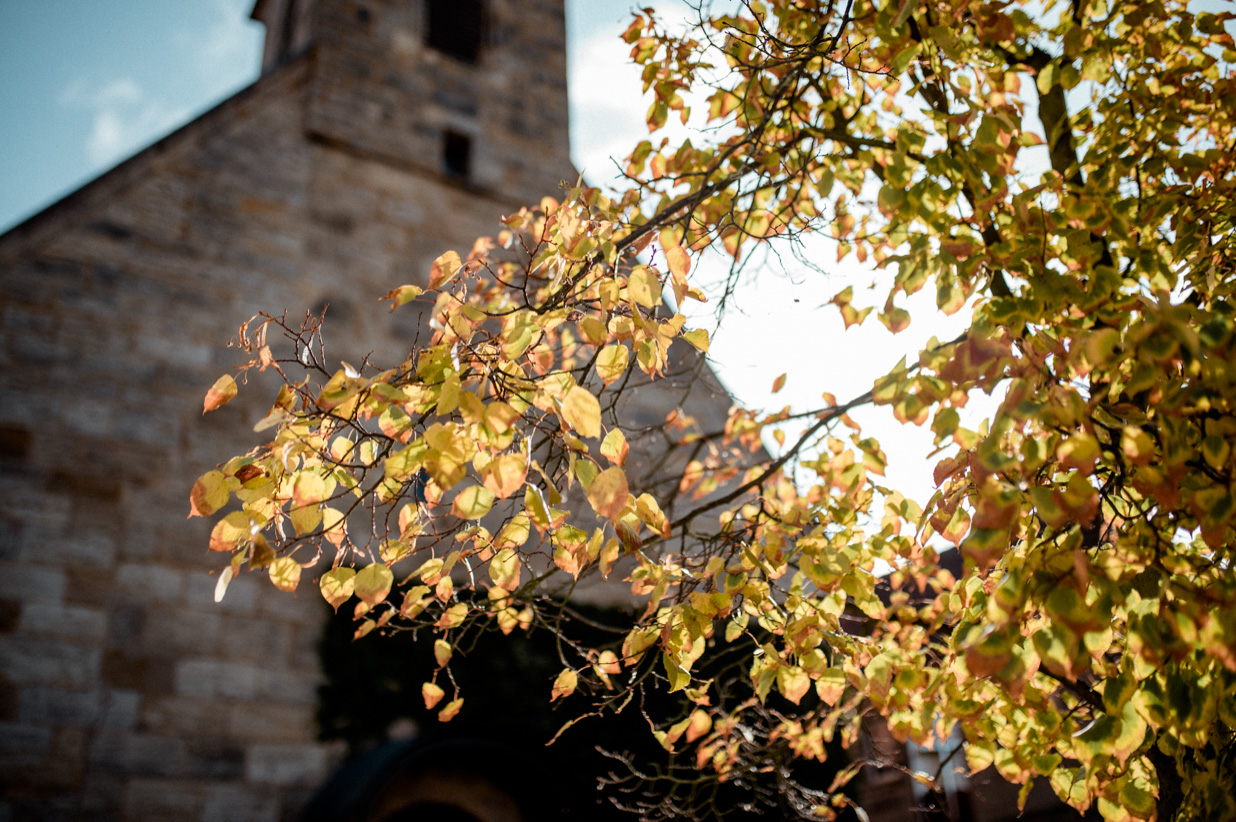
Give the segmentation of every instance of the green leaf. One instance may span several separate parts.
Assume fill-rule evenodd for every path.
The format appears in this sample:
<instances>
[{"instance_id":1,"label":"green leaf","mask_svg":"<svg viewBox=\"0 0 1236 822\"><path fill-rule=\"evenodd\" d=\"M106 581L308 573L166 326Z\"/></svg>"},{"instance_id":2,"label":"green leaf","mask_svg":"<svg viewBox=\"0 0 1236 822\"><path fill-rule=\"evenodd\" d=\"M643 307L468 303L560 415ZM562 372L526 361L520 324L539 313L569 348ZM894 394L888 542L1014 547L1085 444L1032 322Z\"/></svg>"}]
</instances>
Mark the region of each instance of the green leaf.
<instances>
[{"instance_id":1,"label":"green leaf","mask_svg":"<svg viewBox=\"0 0 1236 822\"><path fill-rule=\"evenodd\" d=\"M670 687L669 691L673 693L684 689L690 684L691 678L689 673L675 661L671 655L667 653L662 653L662 663L668 677Z\"/></svg>"}]
</instances>

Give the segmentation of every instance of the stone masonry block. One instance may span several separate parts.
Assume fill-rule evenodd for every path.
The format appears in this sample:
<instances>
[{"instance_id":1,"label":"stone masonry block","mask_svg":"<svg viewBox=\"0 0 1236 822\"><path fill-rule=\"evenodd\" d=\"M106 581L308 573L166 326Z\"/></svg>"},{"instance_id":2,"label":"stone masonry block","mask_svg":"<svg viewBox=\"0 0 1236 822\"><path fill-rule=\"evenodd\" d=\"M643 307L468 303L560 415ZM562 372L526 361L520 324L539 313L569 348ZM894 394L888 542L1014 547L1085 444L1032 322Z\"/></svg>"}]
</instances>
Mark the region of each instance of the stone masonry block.
<instances>
[{"instance_id":1,"label":"stone masonry block","mask_svg":"<svg viewBox=\"0 0 1236 822\"><path fill-rule=\"evenodd\" d=\"M70 565L81 567L108 568L113 565L116 553L116 542L111 536L93 529L74 528L68 533L50 533L41 528L33 527L25 530L21 539L21 558L33 564Z\"/></svg>"},{"instance_id":2,"label":"stone masonry block","mask_svg":"<svg viewBox=\"0 0 1236 822\"><path fill-rule=\"evenodd\" d=\"M89 758L95 767L137 776L173 776L183 772L185 760L185 742L175 737L136 733L117 729L101 731L94 739L89 752Z\"/></svg>"},{"instance_id":3,"label":"stone masonry block","mask_svg":"<svg viewBox=\"0 0 1236 822\"><path fill-rule=\"evenodd\" d=\"M123 564L117 568L115 579L117 589L132 597L155 602L176 603L183 601L185 588L185 573L180 570L159 565L135 564Z\"/></svg>"},{"instance_id":4,"label":"stone masonry block","mask_svg":"<svg viewBox=\"0 0 1236 822\"><path fill-rule=\"evenodd\" d=\"M6 769L13 767L27 767L39 764L49 752L52 744L52 731L47 728L24 724L1 722L0 727L0 761Z\"/></svg>"},{"instance_id":5,"label":"stone masonry block","mask_svg":"<svg viewBox=\"0 0 1236 822\"><path fill-rule=\"evenodd\" d=\"M4 563L0 568L0 598L29 602L57 603L63 600L66 582L66 574L62 569L49 567L36 567L21 563Z\"/></svg>"},{"instance_id":6,"label":"stone masonry block","mask_svg":"<svg viewBox=\"0 0 1236 822\"><path fill-rule=\"evenodd\" d=\"M128 784L124 799L124 818L133 822L166 822L170 820L189 820L199 818L202 811L204 790L202 785L195 781L163 779L142 779L132 781Z\"/></svg>"},{"instance_id":7,"label":"stone masonry block","mask_svg":"<svg viewBox=\"0 0 1236 822\"><path fill-rule=\"evenodd\" d=\"M18 630L27 636L57 640L78 644L96 644L105 638L107 623L106 615L103 609L70 605L60 605L44 602L34 602L24 605Z\"/></svg>"},{"instance_id":8,"label":"stone masonry block","mask_svg":"<svg viewBox=\"0 0 1236 822\"><path fill-rule=\"evenodd\" d=\"M227 658L240 661L261 662L268 667L286 664L291 649L293 626L286 622L264 619L229 617L216 632L218 637L218 653Z\"/></svg>"},{"instance_id":9,"label":"stone masonry block","mask_svg":"<svg viewBox=\"0 0 1236 822\"><path fill-rule=\"evenodd\" d=\"M257 745L250 748L246 761L246 778L250 781L284 786L299 785L313 785L325 779L329 765L329 753L327 747L320 745Z\"/></svg>"},{"instance_id":10,"label":"stone masonry block","mask_svg":"<svg viewBox=\"0 0 1236 822\"><path fill-rule=\"evenodd\" d=\"M100 648L74 646L17 636L0 637L0 669L8 680L16 685L53 685L75 689L86 689L98 680L102 653Z\"/></svg>"},{"instance_id":11,"label":"stone masonry block","mask_svg":"<svg viewBox=\"0 0 1236 822\"><path fill-rule=\"evenodd\" d=\"M216 659L192 659L178 662L175 669L175 693L185 696L211 697L224 697L242 699L252 699L258 694L258 684L265 672L261 665L227 661Z\"/></svg>"},{"instance_id":12,"label":"stone masonry block","mask_svg":"<svg viewBox=\"0 0 1236 822\"><path fill-rule=\"evenodd\" d=\"M220 713L225 719L225 734L239 740L270 743L309 743L314 738L313 706L306 704L287 704L277 701L232 703L229 709Z\"/></svg>"},{"instance_id":13,"label":"stone masonry block","mask_svg":"<svg viewBox=\"0 0 1236 822\"><path fill-rule=\"evenodd\" d=\"M139 694L133 691L111 690L93 690L78 692L40 685L23 689L19 697L18 718L27 723L48 726L95 726L122 729L132 729L137 725Z\"/></svg>"},{"instance_id":14,"label":"stone masonry block","mask_svg":"<svg viewBox=\"0 0 1236 822\"><path fill-rule=\"evenodd\" d=\"M215 784L207 786L201 822L277 822L280 818L280 803L273 791L242 784Z\"/></svg>"}]
</instances>

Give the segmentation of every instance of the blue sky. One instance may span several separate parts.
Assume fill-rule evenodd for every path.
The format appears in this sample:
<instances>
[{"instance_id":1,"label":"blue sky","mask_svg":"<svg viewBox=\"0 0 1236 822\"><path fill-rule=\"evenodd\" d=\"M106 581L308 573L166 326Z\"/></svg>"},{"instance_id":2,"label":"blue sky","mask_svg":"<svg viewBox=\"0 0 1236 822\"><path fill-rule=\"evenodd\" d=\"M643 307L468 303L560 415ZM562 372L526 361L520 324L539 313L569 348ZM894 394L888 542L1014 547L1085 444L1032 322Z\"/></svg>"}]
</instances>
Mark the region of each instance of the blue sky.
<instances>
[{"instance_id":1,"label":"blue sky","mask_svg":"<svg viewBox=\"0 0 1236 822\"><path fill-rule=\"evenodd\" d=\"M255 79L263 28L246 19L251 0L52 0L5 0L0 3L0 181L0 231L31 215Z\"/></svg>"}]
</instances>

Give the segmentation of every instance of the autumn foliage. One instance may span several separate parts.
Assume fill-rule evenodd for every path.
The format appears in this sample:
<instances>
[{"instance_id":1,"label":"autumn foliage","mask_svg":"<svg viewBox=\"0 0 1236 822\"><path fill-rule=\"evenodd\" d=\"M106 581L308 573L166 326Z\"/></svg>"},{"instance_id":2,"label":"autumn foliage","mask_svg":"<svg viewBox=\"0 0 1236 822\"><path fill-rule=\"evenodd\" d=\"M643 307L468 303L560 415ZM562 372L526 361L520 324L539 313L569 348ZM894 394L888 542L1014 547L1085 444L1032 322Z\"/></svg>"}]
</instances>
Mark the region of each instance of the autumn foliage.
<instances>
[{"instance_id":1,"label":"autumn foliage","mask_svg":"<svg viewBox=\"0 0 1236 822\"><path fill-rule=\"evenodd\" d=\"M258 317L237 339L252 358L239 372L276 371L284 384L261 423L270 442L205 474L192 489L192 514L217 517L209 548L231 556L219 577L219 598L235 574L258 570L285 591L313 582L332 606L355 611L358 633L430 625L441 673L469 630L553 630L598 576L624 588L639 610L610 645L563 646L563 669L544 694L583 713L619 714L638 688L682 692L681 720L656 729L659 741L717 780L753 771L774 751L820 760L839 741L856 763L797 810L828 819L851 800L839 791L863 763L856 746L866 713L879 713L897 738L923 744L959 732L967 765L1027 785L1044 779L1064 801L1110 820L1236 817L1236 534L1236 244L1236 56L1231 13L1193 13L1184 3L1107 0L1014 4L981 0L754 1L675 36L643 12L624 33L650 96L649 139L633 149L616 192L580 186L506 217L501 234L439 257L425 283L391 290L392 310L421 312L434 331L425 346L357 367L326 359L319 322ZM725 426L711 431L680 410L652 429L623 418L625 394L655 392L667 375L706 375L707 332L689 328L680 307L702 297L692 265L710 248L739 259L761 245L808 233L831 237L837 252L891 272L882 307L859 309L848 289L832 300L847 326L876 319L897 332L911 321L903 297L934 288L940 312L971 312L968 331L873 379L871 392L792 415L733 409ZM888 456L847 415L870 403L935 433L934 497L914 502L880 483ZM741 645L749 698L737 699L701 672L711 656ZM444 672L422 690L444 721L467 709L464 692ZM991 419L967 429L961 409L979 392L999 400ZM713 127L678 143L657 136L670 118ZM955 544L965 558L960 577L940 568L940 551ZM208 412L237 393L228 375L205 398ZM772 691L798 710L766 709Z\"/></svg>"}]
</instances>

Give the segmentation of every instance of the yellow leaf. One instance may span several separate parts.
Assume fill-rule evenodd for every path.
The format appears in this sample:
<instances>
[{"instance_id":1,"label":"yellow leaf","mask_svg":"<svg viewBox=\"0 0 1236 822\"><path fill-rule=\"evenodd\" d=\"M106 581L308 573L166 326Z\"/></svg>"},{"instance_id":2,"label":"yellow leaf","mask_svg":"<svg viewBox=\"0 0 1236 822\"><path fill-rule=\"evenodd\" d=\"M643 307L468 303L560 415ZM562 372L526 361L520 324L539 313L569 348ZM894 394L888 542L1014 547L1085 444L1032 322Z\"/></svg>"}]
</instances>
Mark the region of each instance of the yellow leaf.
<instances>
[{"instance_id":1,"label":"yellow leaf","mask_svg":"<svg viewBox=\"0 0 1236 822\"><path fill-rule=\"evenodd\" d=\"M453 655L453 650L451 645L441 638L434 641L434 654L436 663L440 667L445 667Z\"/></svg>"},{"instance_id":2,"label":"yellow leaf","mask_svg":"<svg viewBox=\"0 0 1236 822\"><path fill-rule=\"evenodd\" d=\"M650 494L644 493L638 497L636 506L638 518L662 536L668 538L670 533L669 522L656 501Z\"/></svg>"},{"instance_id":3,"label":"yellow leaf","mask_svg":"<svg viewBox=\"0 0 1236 822\"><path fill-rule=\"evenodd\" d=\"M783 696L791 702L797 705L810 688L811 681L807 673L797 666L785 666L777 669L777 685Z\"/></svg>"},{"instance_id":4,"label":"yellow leaf","mask_svg":"<svg viewBox=\"0 0 1236 822\"><path fill-rule=\"evenodd\" d=\"M629 446L624 434L620 429L614 428L605 437L601 446L601 454L614 464L620 467L624 465L629 452Z\"/></svg>"},{"instance_id":5,"label":"yellow leaf","mask_svg":"<svg viewBox=\"0 0 1236 822\"><path fill-rule=\"evenodd\" d=\"M224 405L237 395L238 391L235 381L230 375L224 375L217 380L209 390L204 401L203 414Z\"/></svg>"},{"instance_id":6,"label":"yellow leaf","mask_svg":"<svg viewBox=\"0 0 1236 822\"><path fill-rule=\"evenodd\" d=\"M843 694L847 682L843 668L831 667L824 671L816 681L816 688L817 694L823 702L831 707L835 705Z\"/></svg>"},{"instance_id":7,"label":"yellow leaf","mask_svg":"<svg viewBox=\"0 0 1236 822\"><path fill-rule=\"evenodd\" d=\"M631 272L628 281L628 293L632 301L647 308L655 308L661 303L661 285L656 275L651 270L644 266L639 266Z\"/></svg>"},{"instance_id":8,"label":"yellow leaf","mask_svg":"<svg viewBox=\"0 0 1236 822\"><path fill-rule=\"evenodd\" d=\"M249 540L251 526L247 515L239 510L229 514L218 522L212 530L209 541L209 549L213 551L228 552L235 551L243 543Z\"/></svg>"},{"instance_id":9,"label":"yellow leaf","mask_svg":"<svg viewBox=\"0 0 1236 822\"><path fill-rule=\"evenodd\" d=\"M413 300L423 292L421 288L413 285L404 285L388 292L383 299L392 300L391 312Z\"/></svg>"},{"instance_id":10,"label":"yellow leaf","mask_svg":"<svg viewBox=\"0 0 1236 822\"><path fill-rule=\"evenodd\" d=\"M608 328L602 320L596 317L589 316L580 321L579 327L581 333L586 341L593 345L603 345L607 340L609 335Z\"/></svg>"},{"instance_id":11,"label":"yellow leaf","mask_svg":"<svg viewBox=\"0 0 1236 822\"><path fill-rule=\"evenodd\" d=\"M461 519L470 520L480 519L491 509L494 499L494 493L487 488L480 486L469 486L459 493L453 500L452 513Z\"/></svg>"},{"instance_id":12,"label":"yellow leaf","mask_svg":"<svg viewBox=\"0 0 1236 822\"><path fill-rule=\"evenodd\" d=\"M293 503L295 508L302 508L322 502L326 495L323 477L312 470L306 470L297 474L293 484Z\"/></svg>"},{"instance_id":13,"label":"yellow leaf","mask_svg":"<svg viewBox=\"0 0 1236 822\"><path fill-rule=\"evenodd\" d=\"M288 517L299 536L310 533L317 529L321 522L322 516L321 508L315 506L296 508L288 512Z\"/></svg>"},{"instance_id":14,"label":"yellow leaf","mask_svg":"<svg viewBox=\"0 0 1236 822\"><path fill-rule=\"evenodd\" d=\"M320 577L319 586L324 599L337 611L339 606L353 595L356 572L351 568L341 567L327 572Z\"/></svg>"},{"instance_id":15,"label":"yellow leaf","mask_svg":"<svg viewBox=\"0 0 1236 822\"><path fill-rule=\"evenodd\" d=\"M575 690L577 686L577 674L572 670L568 668L563 670L556 679L551 692L551 702L571 695Z\"/></svg>"},{"instance_id":16,"label":"yellow leaf","mask_svg":"<svg viewBox=\"0 0 1236 822\"><path fill-rule=\"evenodd\" d=\"M454 251L448 251L437 258L432 265L429 286L431 290L436 289L451 279L460 269L462 264L458 253Z\"/></svg>"},{"instance_id":17,"label":"yellow leaf","mask_svg":"<svg viewBox=\"0 0 1236 822\"><path fill-rule=\"evenodd\" d=\"M480 472L484 484L497 498L504 499L515 493L523 484L526 478L528 467L526 458L519 454L506 454L495 458L488 463Z\"/></svg>"},{"instance_id":18,"label":"yellow leaf","mask_svg":"<svg viewBox=\"0 0 1236 822\"><path fill-rule=\"evenodd\" d=\"M616 466L607 469L595 477L587 491L588 500L596 512L607 519L616 520L627 505L629 494L629 487L627 478L622 468Z\"/></svg>"},{"instance_id":19,"label":"yellow leaf","mask_svg":"<svg viewBox=\"0 0 1236 822\"><path fill-rule=\"evenodd\" d=\"M488 572L495 585L506 591L513 591L518 589L521 569L518 557L511 548L503 548L491 559Z\"/></svg>"},{"instance_id":20,"label":"yellow leaf","mask_svg":"<svg viewBox=\"0 0 1236 822\"><path fill-rule=\"evenodd\" d=\"M599 402L595 396L586 389L579 386L573 386L562 401L562 418L583 437L597 437L600 433L600 419L601 411Z\"/></svg>"},{"instance_id":21,"label":"yellow leaf","mask_svg":"<svg viewBox=\"0 0 1236 822\"><path fill-rule=\"evenodd\" d=\"M464 700L460 697L448 703L438 714L438 718L440 722L449 722L458 714L462 707Z\"/></svg>"},{"instance_id":22,"label":"yellow leaf","mask_svg":"<svg viewBox=\"0 0 1236 822\"><path fill-rule=\"evenodd\" d=\"M354 591L357 597L371 607L375 606L385 600L391 589L393 582L393 575L390 569L382 563L374 563L361 570L354 578Z\"/></svg>"},{"instance_id":23,"label":"yellow leaf","mask_svg":"<svg viewBox=\"0 0 1236 822\"><path fill-rule=\"evenodd\" d=\"M774 380L771 391L774 394L779 392L783 387L786 381L787 375L783 373Z\"/></svg>"},{"instance_id":24,"label":"yellow leaf","mask_svg":"<svg viewBox=\"0 0 1236 822\"><path fill-rule=\"evenodd\" d=\"M694 329L684 333L681 337L698 350L704 353L709 352L710 342L708 332L703 329Z\"/></svg>"},{"instance_id":25,"label":"yellow leaf","mask_svg":"<svg viewBox=\"0 0 1236 822\"><path fill-rule=\"evenodd\" d=\"M294 592L300 580L301 566L295 560L289 557L279 557L272 562L269 569L269 576L276 588L286 592Z\"/></svg>"},{"instance_id":26,"label":"yellow leaf","mask_svg":"<svg viewBox=\"0 0 1236 822\"><path fill-rule=\"evenodd\" d=\"M604 347L597 355L596 364L597 373L607 386L619 379L625 372L629 364L629 350L625 345L615 344Z\"/></svg>"},{"instance_id":27,"label":"yellow leaf","mask_svg":"<svg viewBox=\"0 0 1236 822\"><path fill-rule=\"evenodd\" d=\"M517 548L522 546L527 540L530 534L530 522L527 514L521 513L515 516L502 529L494 541L494 546L500 550L504 548Z\"/></svg>"},{"instance_id":28,"label":"yellow leaf","mask_svg":"<svg viewBox=\"0 0 1236 822\"><path fill-rule=\"evenodd\" d=\"M666 261L670 270L671 274L677 278L683 278L689 273L691 265L689 256L686 250L680 246L673 246L665 250Z\"/></svg>"},{"instance_id":29,"label":"yellow leaf","mask_svg":"<svg viewBox=\"0 0 1236 822\"><path fill-rule=\"evenodd\" d=\"M438 629L445 630L457 627L462 624L468 613L468 607L466 603L462 602L458 602L446 610L435 624Z\"/></svg>"},{"instance_id":30,"label":"yellow leaf","mask_svg":"<svg viewBox=\"0 0 1236 822\"><path fill-rule=\"evenodd\" d=\"M337 547L341 546L347 535L346 521L342 512L329 506L322 509L322 528L326 539L332 544Z\"/></svg>"},{"instance_id":31,"label":"yellow leaf","mask_svg":"<svg viewBox=\"0 0 1236 822\"><path fill-rule=\"evenodd\" d=\"M425 704L426 709L432 709L440 702L444 695L444 690L433 682L425 682L422 686L422 694Z\"/></svg>"},{"instance_id":32,"label":"yellow leaf","mask_svg":"<svg viewBox=\"0 0 1236 822\"><path fill-rule=\"evenodd\" d=\"M227 504L229 495L225 476L218 469L202 475L195 483L190 494L191 510L190 517L197 516L209 516Z\"/></svg>"}]
</instances>

